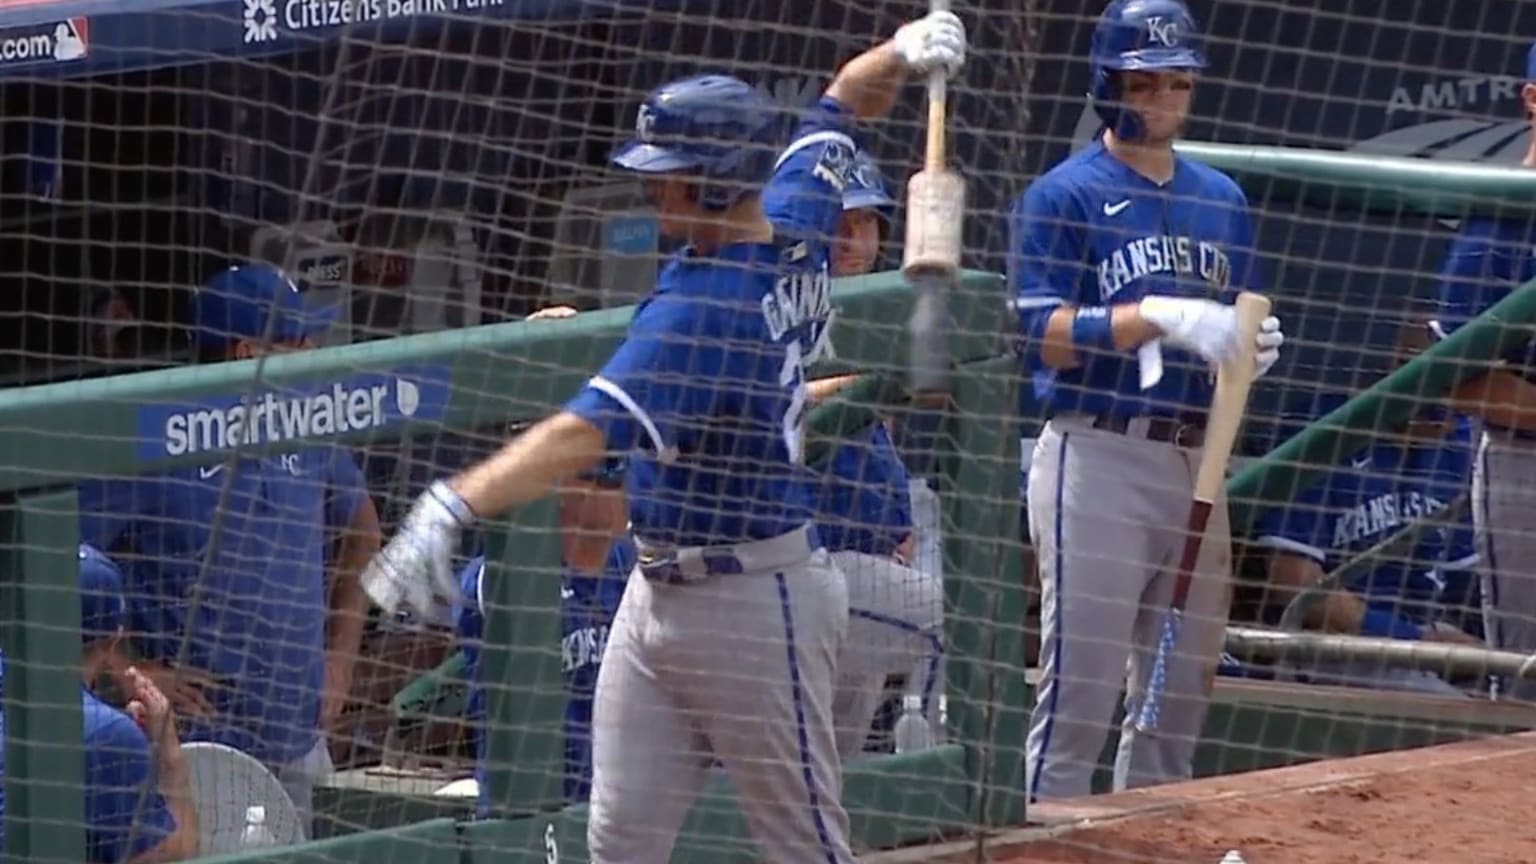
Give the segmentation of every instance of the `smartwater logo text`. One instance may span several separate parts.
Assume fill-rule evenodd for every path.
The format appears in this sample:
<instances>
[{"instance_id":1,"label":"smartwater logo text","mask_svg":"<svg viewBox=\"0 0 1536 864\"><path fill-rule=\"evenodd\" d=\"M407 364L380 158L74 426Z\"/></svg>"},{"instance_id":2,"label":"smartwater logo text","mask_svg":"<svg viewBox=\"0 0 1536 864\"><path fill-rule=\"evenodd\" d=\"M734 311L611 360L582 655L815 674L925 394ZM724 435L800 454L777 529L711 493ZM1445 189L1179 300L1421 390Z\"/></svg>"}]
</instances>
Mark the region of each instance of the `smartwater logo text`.
<instances>
[{"instance_id":1,"label":"smartwater logo text","mask_svg":"<svg viewBox=\"0 0 1536 864\"><path fill-rule=\"evenodd\" d=\"M446 367L410 367L382 373L363 374L302 387L266 390L188 405L145 406L139 419L141 457L158 458L227 450L286 441L306 441L383 428L408 419L436 420L444 416L449 396L449 379Z\"/></svg>"}]
</instances>

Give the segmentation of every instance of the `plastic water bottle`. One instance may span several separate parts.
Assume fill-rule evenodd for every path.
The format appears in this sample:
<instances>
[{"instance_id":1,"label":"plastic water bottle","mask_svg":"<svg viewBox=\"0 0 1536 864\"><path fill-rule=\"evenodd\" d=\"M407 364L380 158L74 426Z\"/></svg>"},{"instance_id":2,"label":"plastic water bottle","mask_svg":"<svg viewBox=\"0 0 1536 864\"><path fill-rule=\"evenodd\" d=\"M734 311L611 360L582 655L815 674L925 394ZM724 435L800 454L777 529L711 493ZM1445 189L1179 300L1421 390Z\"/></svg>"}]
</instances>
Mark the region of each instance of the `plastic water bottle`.
<instances>
[{"instance_id":1,"label":"plastic water bottle","mask_svg":"<svg viewBox=\"0 0 1536 864\"><path fill-rule=\"evenodd\" d=\"M267 826L265 806L259 805L247 806L245 826L241 837L241 849L254 849L271 848L280 845L276 837Z\"/></svg>"},{"instance_id":2,"label":"plastic water bottle","mask_svg":"<svg viewBox=\"0 0 1536 864\"><path fill-rule=\"evenodd\" d=\"M902 701L902 711L893 728L894 749L896 753L917 752L933 747L933 734L923 710L923 698L918 695L906 695Z\"/></svg>"}]
</instances>

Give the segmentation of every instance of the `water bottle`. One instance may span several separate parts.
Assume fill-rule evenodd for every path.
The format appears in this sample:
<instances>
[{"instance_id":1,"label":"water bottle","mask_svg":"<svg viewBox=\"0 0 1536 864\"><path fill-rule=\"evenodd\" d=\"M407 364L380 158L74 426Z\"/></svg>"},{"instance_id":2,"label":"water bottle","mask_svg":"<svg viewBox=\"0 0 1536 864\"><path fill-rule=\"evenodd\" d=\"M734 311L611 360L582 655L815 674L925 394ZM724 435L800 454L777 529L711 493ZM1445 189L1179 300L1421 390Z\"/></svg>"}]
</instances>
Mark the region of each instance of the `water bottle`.
<instances>
[{"instance_id":1,"label":"water bottle","mask_svg":"<svg viewBox=\"0 0 1536 864\"><path fill-rule=\"evenodd\" d=\"M902 701L902 711L892 729L895 753L917 752L933 747L933 734L923 710L923 698L918 695L906 695Z\"/></svg>"},{"instance_id":2,"label":"water bottle","mask_svg":"<svg viewBox=\"0 0 1536 864\"><path fill-rule=\"evenodd\" d=\"M267 826L265 806L260 805L247 806L246 814L245 827L242 833L241 844L242 849L254 849L271 848L280 845L276 837Z\"/></svg>"}]
</instances>

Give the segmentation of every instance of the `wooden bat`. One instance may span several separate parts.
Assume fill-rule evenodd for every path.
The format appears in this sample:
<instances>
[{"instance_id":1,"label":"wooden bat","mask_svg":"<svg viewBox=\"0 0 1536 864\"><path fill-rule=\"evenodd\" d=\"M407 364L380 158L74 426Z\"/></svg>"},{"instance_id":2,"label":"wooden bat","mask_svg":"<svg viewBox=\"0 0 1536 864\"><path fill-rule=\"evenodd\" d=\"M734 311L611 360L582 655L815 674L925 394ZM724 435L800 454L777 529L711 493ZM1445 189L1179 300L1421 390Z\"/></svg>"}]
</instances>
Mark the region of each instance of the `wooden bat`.
<instances>
[{"instance_id":1,"label":"wooden bat","mask_svg":"<svg viewBox=\"0 0 1536 864\"><path fill-rule=\"evenodd\" d=\"M909 179L907 190L906 230L902 272L907 279L915 283L922 278L952 278L959 270L961 254L961 232L966 192L964 179L956 172L949 170L946 161L947 90L945 72L936 69L928 78L928 110L924 168ZM943 11L949 9L949 0L931 0L931 11Z\"/></svg>"},{"instance_id":2,"label":"wooden bat","mask_svg":"<svg viewBox=\"0 0 1536 864\"><path fill-rule=\"evenodd\" d=\"M1255 374L1256 337L1262 322L1270 314L1271 301L1262 295L1244 292L1235 301L1239 350L1236 356L1219 367L1194 486L1170 608L1165 617L1153 663L1135 720L1135 728L1142 732L1155 730L1159 724L1162 698L1166 683L1168 666L1182 630L1184 610L1211 512L1225 482L1227 469L1246 407Z\"/></svg>"}]
</instances>

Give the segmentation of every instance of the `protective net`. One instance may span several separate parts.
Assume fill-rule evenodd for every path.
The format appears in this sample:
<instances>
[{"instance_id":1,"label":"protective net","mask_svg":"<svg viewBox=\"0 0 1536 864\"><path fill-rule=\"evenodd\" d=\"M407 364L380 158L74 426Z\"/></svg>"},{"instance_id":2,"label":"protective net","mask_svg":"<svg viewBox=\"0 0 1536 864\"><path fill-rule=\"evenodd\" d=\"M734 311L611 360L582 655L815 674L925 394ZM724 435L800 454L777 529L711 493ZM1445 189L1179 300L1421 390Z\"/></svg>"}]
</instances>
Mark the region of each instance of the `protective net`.
<instances>
[{"instance_id":1,"label":"protective net","mask_svg":"<svg viewBox=\"0 0 1536 864\"><path fill-rule=\"evenodd\" d=\"M431 620L372 610L348 579L430 483L473 463L574 392L615 346L626 319L671 251L639 184L605 167L647 91L696 71L731 72L789 111L807 108L843 63L927 11L920 3L507 0L155 0L131 5L0 1L0 261L0 449L12 597L6 608L6 852L34 860L122 860L167 843L177 858L336 837L307 856L447 861L465 853L586 861L583 718L628 566L625 552L590 551L615 512L614 470L467 539L460 607ZM1199 561L1219 570L1230 520L1232 587L1194 580L1175 663L1155 663L1197 461L1206 403L1157 423L1054 410L1017 371L1021 263L1008 212L1025 187L1100 131L1088 56L1097 3L987 0L956 9L970 29L970 62L950 88L949 159L968 179L965 276L950 293L954 401L942 419L907 404L901 204L869 269L885 274L839 284L837 354L811 377L860 376L811 413L808 460L828 472L839 458L868 487L870 421L883 418L913 484L901 495L913 537L897 554L833 556L849 580L879 584L912 619L852 613L846 667L882 678L856 705L842 792L862 860L959 860L985 844L996 861L1404 861L1530 859L1511 823L1532 744L1514 732L1536 726L1523 695L1536 592L1521 584L1530 444L1483 426L1521 427L1517 384L1473 392L1484 413L1462 415L1447 394L1481 364L1527 359L1515 330L1465 322L1529 276L1532 239L1514 227L1497 250L1508 272L1474 268L1442 298L1448 248L1475 205L1522 225L1529 181L1462 167L1518 165L1531 141L1523 89L1536 10L1516 0L1381 6L1324 0L1193 2L1208 58L1185 134L1188 155L1234 173L1251 205L1259 270L1287 338L1279 363L1253 387L1230 473L1231 520L1219 502ZM281 267L300 296L291 317L322 350L235 366L224 361L249 319L208 307L212 280L252 261ZM1226 273L1214 260L1177 261L1198 207L1163 190L1163 224L1106 259L1132 280ZM716 777L679 836L676 861L753 860L754 847L730 786ZM924 103L913 85L864 141L897 199L922 160ZM121 650L167 695L184 745L181 765L114 711L149 699L144 682L111 667ZM1117 794L1112 743L1151 703L1159 709L1125 770L1141 791ZM848 498L823 524L840 538L886 525ZM1089 231L1116 233L1123 195L1087 196ZM99 700L79 701L76 597ZM1346 160L1324 165L1249 147L1328 150ZM553 306L581 315L519 330L511 323ZM1524 328L1536 307L1515 296L1498 317ZM564 579L574 558L596 554L597 579ZM913 622L943 592L943 628ZM1160 16L1142 39L1181 41ZM75 537L99 545L107 561L76 556ZM1168 688L1161 703L1143 697L1142 677ZM1455 743L1406 757L1354 757ZM1406 399L1361 397L1375 385Z\"/></svg>"}]
</instances>

